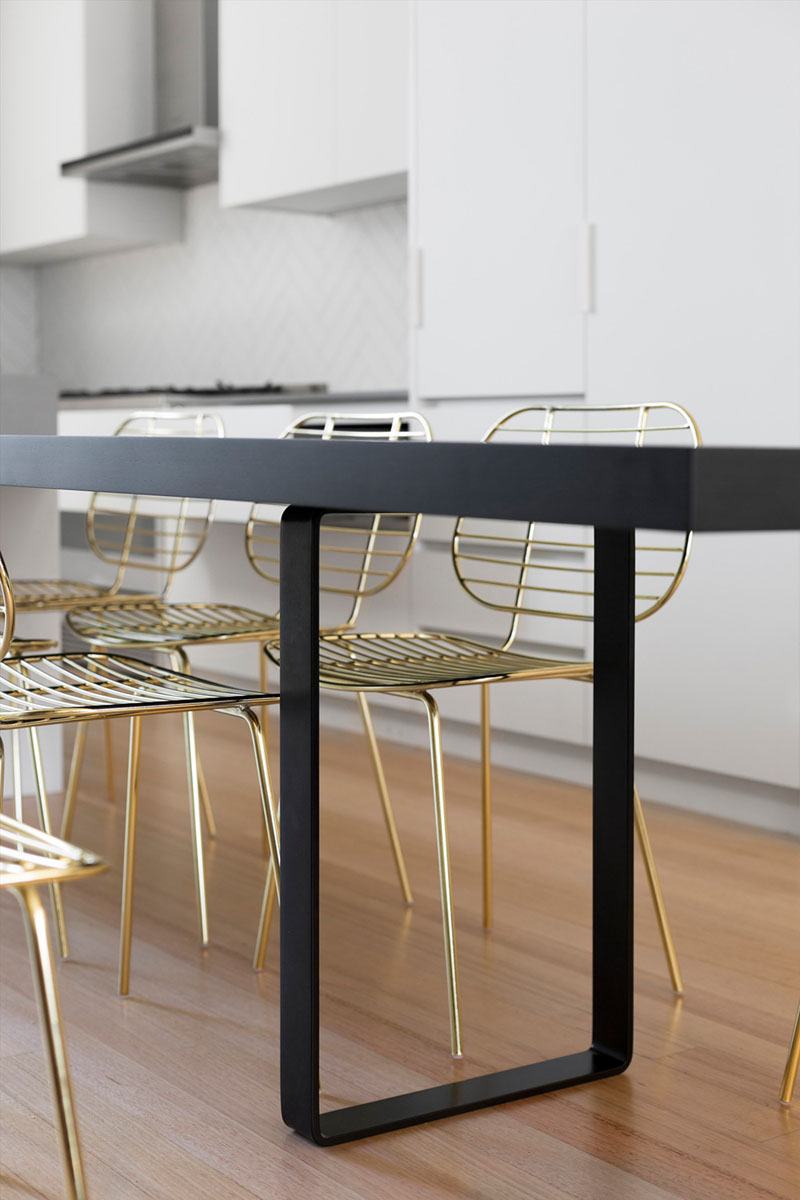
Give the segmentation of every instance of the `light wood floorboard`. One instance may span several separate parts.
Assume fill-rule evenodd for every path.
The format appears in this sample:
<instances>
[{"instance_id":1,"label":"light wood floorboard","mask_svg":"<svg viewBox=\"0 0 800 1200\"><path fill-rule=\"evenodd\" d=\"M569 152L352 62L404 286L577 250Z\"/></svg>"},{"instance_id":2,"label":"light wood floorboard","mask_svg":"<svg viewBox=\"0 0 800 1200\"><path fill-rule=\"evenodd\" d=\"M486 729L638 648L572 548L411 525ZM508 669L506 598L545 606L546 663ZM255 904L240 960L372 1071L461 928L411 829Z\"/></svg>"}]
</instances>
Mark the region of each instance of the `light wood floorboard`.
<instances>
[{"instance_id":1,"label":"light wood floorboard","mask_svg":"<svg viewBox=\"0 0 800 1200\"><path fill-rule=\"evenodd\" d=\"M58 969L88 1178L95 1200L384 1200L466 1197L475 1200L793 1200L800 1192L800 1096L793 1111L778 1106L777 1093L800 986L800 849L794 841L651 805L646 811L687 986L683 1001L671 993L644 877L637 866L635 1061L619 1078L334 1149L319 1150L286 1130L279 1114L277 924L262 975L249 968L264 872L254 771L244 728L224 716L203 713L198 722L201 751L220 832L207 851L212 947L198 948L180 724L173 717L145 723L131 997L115 995L123 805L106 800L101 732L92 729L73 838L110 860L110 873L64 890L73 956ZM385 746L385 763L416 902L409 910L401 900L363 741L331 734L323 742L322 903L322 1102L328 1108L571 1051L587 1045L590 1019L590 803L585 789L495 770L495 930L480 929L478 767L452 758L446 765L466 1057L457 1064L450 1057L428 757L419 750ZM21 1198L62 1196L61 1173L22 927L14 901L3 897L0 1004L0 1195ZM127 731L119 721L114 728L120 798Z\"/></svg>"}]
</instances>

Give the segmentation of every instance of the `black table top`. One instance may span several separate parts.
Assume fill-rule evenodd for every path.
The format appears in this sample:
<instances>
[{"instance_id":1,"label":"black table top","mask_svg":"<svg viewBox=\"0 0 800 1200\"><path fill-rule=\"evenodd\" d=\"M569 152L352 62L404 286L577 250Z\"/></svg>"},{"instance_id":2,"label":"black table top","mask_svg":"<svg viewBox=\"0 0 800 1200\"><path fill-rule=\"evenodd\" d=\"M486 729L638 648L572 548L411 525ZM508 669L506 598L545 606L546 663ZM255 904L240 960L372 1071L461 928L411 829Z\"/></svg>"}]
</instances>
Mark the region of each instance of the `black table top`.
<instances>
[{"instance_id":1,"label":"black table top","mask_svg":"<svg viewBox=\"0 0 800 1200\"><path fill-rule=\"evenodd\" d=\"M246 439L67 437L0 435L0 484L35 487L271 502L334 511L420 511L431 514L518 518L616 528L636 527L707 531L800 529L800 448L656 448L496 445L459 443L400 444Z\"/></svg>"}]
</instances>

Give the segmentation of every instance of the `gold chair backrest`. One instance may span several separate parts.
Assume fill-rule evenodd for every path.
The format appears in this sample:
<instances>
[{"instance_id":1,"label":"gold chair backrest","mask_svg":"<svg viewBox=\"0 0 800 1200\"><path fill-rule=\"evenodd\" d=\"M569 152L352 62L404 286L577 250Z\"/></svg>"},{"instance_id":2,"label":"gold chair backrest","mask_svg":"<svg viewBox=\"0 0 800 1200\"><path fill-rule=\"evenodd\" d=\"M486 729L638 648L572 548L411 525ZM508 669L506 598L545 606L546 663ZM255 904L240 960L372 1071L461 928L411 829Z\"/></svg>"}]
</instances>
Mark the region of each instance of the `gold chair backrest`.
<instances>
[{"instance_id":1,"label":"gold chair backrest","mask_svg":"<svg viewBox=\"0 0 800 1200\"><path fill-rule=\"evenodd\" d=\"M205 543L213 517L214 501L202 499L160 497L107 493L94 493L87 514L87 535L90 547L98 558L117 567L118 575L112 590L118 589L127 570L144 570L156 573L165 595L176 572L183 570L195 559ZM224 426L216 413L176 409L167 411L145 411L133 414L122 423L114 436L159 437L224 437Z\"/></svg>"},{"instance_id":2,"label":"gold chair backrest","mask_svg":"<svg viewBox=\"0 0 800 1200\"><path fill-rule=\"evenodd\" d=\"M0 662L4 659L13 639L14 634L15 616L14 598L10 579L1 552L0 555ZM0 789L0 798L3 793Z\"/></svg>"},{"instance_id":3,"label":"gold chair backrest","mask_svg":"<svg viewBox=\"0 0 800 1200\"><path fill-rule=\"evenodd\" d=\"M320 592L349 599L349 611L342 625L349 626L355 622L363 599L381 592L394 581L407 562L419 533L421 513L340 513L327 515L322 522L320 532ZM281 437L297 439L408 442L432 441L431 429L425 418L415 411L388 414L318 413L307 414L286 428ZM246 530L246 551L252 566L262 577L276 584L280 582L280 513L273 507L257 504L252 509Z\"/></svg>"},{"instance_id":4,"label":"gold chair backrest","mask_svg":"<svg viewBox=\"0 0 800 1200\"><path fill-rule=\"evenodd\" d=\"M486 607L511 614L511 627L505 646L510 645L516 635L521 615L591 621L593 617L593 531L589 528L547 524L535 521L501 522L459 518L452 542L452 556L458 580L469 595ZM597 406L544 403L524 407L504 416L486 432L483 440L548 445L561 444L678 445L699 446L701 438L696 425L689 413L677 404L659 403L637 405ZM691 532L636 531L636 621L655 613L677 589L685 571L692 543Z\"/></svg>"}]
</instances>

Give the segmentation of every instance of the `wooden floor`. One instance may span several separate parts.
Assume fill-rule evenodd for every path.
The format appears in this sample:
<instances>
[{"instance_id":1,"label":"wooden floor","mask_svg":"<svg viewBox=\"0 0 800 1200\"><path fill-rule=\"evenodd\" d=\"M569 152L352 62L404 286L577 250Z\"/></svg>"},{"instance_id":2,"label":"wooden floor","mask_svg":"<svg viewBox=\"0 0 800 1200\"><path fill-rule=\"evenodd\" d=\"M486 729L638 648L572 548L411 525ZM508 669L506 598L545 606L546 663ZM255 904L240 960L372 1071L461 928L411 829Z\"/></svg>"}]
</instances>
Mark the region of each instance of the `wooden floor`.
<instances>
[{"instance_id":1,"label":"wooden floor","mask_svg":"<svg viewBox=\"0 0 800 1200\"><path fill-rule=\"evenodd\" d=\"M309 1145L283 1127L279 1114L277 936L263 974L252 973L250 960L264 870L252 768L244 726L223 716L204 713L199 722L202 755L220 831L208 854L212 946L202 953L196 941L180 730L174 718L146 722L131 998L122 1001L115 990L125 728L117 722L117 803L105 798L100 731L92 730L74 839L106 856L115 869L65 892L73 957L59 971L90 1192L96 1200L246 1200L384 1200L458 1197L525 1200L746 1200L800 1195L800 1096L793 1111L779 1107L776 1097L800 986L800 848L792 841L652 806L647 812L688 989L682 1002L671 995L644 879L637 875L636 1050L631 1070L614 1079L326 1151ZM450 1060L427 755L386 747L386 766L415 895L413 910L401 902L361 739L328 736L323 749L323 1102L330 1107L582 1048L589 1042L589 798L582 789L495 771L496 924L491 935L480 930L478 770L453 759L446 764L467 1058ZM0 1193L5 1197L59 1197L64 1193L23 934L14 902L5 896L2 909Z\"/></svg>"}]
</instances>

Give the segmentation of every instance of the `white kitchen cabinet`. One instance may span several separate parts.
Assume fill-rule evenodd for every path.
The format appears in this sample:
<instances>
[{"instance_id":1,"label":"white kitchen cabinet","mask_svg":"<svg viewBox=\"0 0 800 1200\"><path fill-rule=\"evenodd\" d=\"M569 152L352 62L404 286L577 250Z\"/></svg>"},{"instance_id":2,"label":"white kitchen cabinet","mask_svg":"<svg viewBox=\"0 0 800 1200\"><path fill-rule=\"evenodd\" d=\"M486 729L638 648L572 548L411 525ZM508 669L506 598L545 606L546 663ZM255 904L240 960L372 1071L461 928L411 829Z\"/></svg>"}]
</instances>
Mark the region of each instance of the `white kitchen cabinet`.
<instances>
[{"instance_id":1,"label":"white kitchen cabinet","mask_svg":"<svg viewBox=\"0 0 800 1200\"><path fill-rule=\"evenodd\" d=\"M587 399L593 403L677 400L691 410L710 445L800 445L800 156L798 150L800 4L778 0L745 0L713 4L667 0L632 5L625 0L595 0L587 6L588 218L596 227L596 309L587 319ZM654 759L794 788L800 784L800 540L793 534L699 536L685 581L666 609L637 628L637 753Z\"/></svg>"},{"instance_id":2,"label":"white kitchen cabinet","mask_svg":"<svg viewBox=\"0 0 800 1200\"><path fill-rule=\"evenodd\" d=\"M445 0L424 0L415 6L412 162L409 193L412 256L417 270L411 293L417 327L412 336L412 389L417 397L571 394L583 392L583 325L579 276L583 205L583 7L579 0L471 0L456 5Z\"/></svg>"},{"instance_id":3,"label":"white kitchen cabinet","mask_svg":"<svg viewBox=\"0 0 800 1200\"><path fill-rule=\"evenodd\" d=\"M60 176L60 163L139 136L152 125L152 96L147 85L146 63L152 58L151 7L148 0L29 0L2 0L0 7L0 260L14 262L41 262L109 250L181 240L181 197L166 189L95 183Z\"/></svg>"},{"instance_id":4,"label":"white kitchen cabinet","mask_svg":"<svg viewBox=\"0 0 800 1200\"><path fill-rule=\"evenodd\" d=\"M408 39L408 0L220 0L220 117L223 133L220 164L220 195L223 206L251 205L306 212L332 212L405 197L408 159L407 109Z\"/></svg>"}]
</instances>

